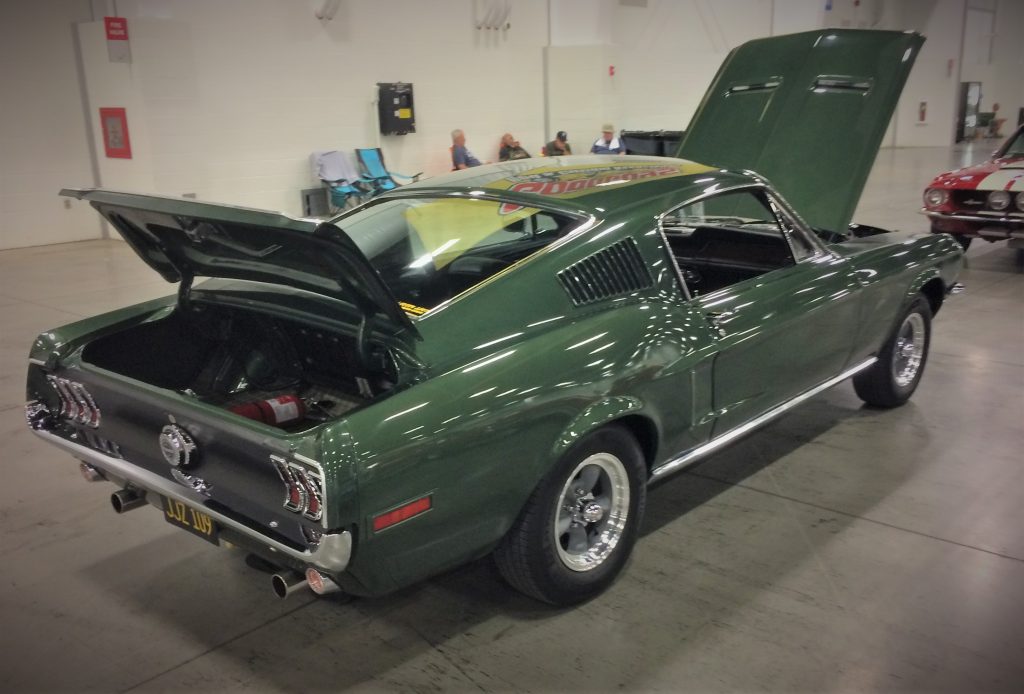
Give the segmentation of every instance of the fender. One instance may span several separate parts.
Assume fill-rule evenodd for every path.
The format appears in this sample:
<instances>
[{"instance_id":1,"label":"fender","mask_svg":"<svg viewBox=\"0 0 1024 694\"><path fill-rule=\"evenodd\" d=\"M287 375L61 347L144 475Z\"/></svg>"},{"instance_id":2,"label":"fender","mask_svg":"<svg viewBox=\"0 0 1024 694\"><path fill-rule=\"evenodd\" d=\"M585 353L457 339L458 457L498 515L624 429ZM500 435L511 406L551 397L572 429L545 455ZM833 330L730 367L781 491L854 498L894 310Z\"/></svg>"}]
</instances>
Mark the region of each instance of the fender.
<instances>
[{"instance_id":1,"label":"fender","mask_svg":"<svg viewBox=\"0 0 1024 694\"><path fill-rule=\"evenodd\" d=\"M561 433L556 440L551 450L551 460L556 460L560 457L573 445L582 439L591 432L612 421L620 418L628 414L640 413L643 409L643 403L638 398L630 396L609 396L590 405L577 415Z\"/></svg>"},{"instance_id":2,"label":"fender","mask_svg":"<svg viewBox=\"0 0 1024 694\"><path fill-rule=\"evenodd\" d=\"M921 292L925 284L934 279L938 279L942 281L941 275L937 267L932 266L927 268L916 276L908 287L905 297L904 308ZM945 289L944 281L943 285Z\"/></svg>"}]
</instances>

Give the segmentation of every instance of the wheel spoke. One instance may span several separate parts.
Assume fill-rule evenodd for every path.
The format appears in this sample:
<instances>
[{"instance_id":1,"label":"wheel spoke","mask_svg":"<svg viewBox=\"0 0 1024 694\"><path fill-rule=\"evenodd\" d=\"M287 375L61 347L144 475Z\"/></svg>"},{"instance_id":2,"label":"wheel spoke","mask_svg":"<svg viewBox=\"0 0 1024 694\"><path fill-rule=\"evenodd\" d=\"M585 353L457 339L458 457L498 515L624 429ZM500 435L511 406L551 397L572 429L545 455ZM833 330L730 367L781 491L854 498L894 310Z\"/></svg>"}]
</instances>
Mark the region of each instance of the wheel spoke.
<instances>
[{"instance_id":1,"label":"wheel spoke","mask_svg":"<svg viewBox=\"0 0 1024 694\"><path fill-rule=\"evenodd\" d=\"M574 525L569 528L568 534L569 536L567 550L572 553L579 554L585 553L589 547L586 529L581 525Z\"/></svg>"},{"instance_id":2,"label":"wheel spoke","mask_svg":"<svg viewBox=\"0 0 1024 694\"><path fill-rule=\"evenodd\" d=\"M582 489L586 492L592 492L593 489L600 477L600 468L595 465L590 465L582 470L577 480L576 486Z\"/></svg>"},{"instance_id":3,"label":"wheel spoke","mask_svg":"<svg viewBox=\"0 0 1024 694\"><path fill-rule=\"evenodd\" d=\"M550 522L550 531L555 551L564 566L573 572L588 572L598 567L613 555L623 536L630 502L630 482L627 470L620 459L610 453L603 452L591 455L579 462L569 475L565 476L557 507Z\"/></svg>"}]
</instances>

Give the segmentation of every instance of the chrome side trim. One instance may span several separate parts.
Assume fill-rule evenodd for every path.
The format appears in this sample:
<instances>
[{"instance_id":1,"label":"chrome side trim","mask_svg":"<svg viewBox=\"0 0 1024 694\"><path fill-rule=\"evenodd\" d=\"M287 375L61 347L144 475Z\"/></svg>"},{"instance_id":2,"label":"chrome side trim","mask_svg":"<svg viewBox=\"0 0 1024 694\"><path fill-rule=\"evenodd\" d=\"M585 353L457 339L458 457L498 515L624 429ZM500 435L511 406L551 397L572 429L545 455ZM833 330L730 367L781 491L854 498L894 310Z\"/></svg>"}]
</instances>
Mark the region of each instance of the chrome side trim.
<instances>
[{"instance_id":1,"label":"chrome side trim","mask_svg":"<svg viewBox=\"0 0 1024 694\"><path fill-rule=\"evenodd\" d=\"M124 479L142 490L180 501L209 515L222 525L262 545L272 552L281 554L303 563L315 566L332 575L345 571L351 557L352 539L350 532L324 533L318 546L312 551L295 549L207 506L202 496L171 481L121 459L117 459L45 431L33 430L37 436L72 455L77 459L117 478Z\"/></svg>"},{"instance_id":2,"label":"chrome side trim","mask_svg":"<svg viewBox=\"0 0 1024 694\"><path fill-rule=\"evenodd\" d=\"M686 467L727 444L774 419L807 400L869 367L877 361L877 357L872 357L838 375L798 395L792 399L773 408L759 416L714 438L703 444L686 452L654 469L651 475L652 479L658 478Z\"/></svg>"}]
</instances>

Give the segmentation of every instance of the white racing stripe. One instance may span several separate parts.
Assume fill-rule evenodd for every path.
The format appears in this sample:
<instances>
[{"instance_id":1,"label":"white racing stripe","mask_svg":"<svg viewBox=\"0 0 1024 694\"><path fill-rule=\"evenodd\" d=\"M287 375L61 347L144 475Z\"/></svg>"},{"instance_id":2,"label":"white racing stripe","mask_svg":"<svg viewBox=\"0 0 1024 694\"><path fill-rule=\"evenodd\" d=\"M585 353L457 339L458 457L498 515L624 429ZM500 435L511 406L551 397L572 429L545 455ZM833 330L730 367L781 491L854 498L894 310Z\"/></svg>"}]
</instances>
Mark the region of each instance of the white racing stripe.
<instances>
[{"instance_id":1,"label":"white racing stripe","mask_svg":"<svg viewBox=\"0 0 1024 694\"><path fill-rule=\"evenodd\" d=\"M1000 190L1015 191L1024 190L1024 170L1018 169L1003 169L987 176L978 183L976 187L979 190Z\"/></svg>"}]
</instances>

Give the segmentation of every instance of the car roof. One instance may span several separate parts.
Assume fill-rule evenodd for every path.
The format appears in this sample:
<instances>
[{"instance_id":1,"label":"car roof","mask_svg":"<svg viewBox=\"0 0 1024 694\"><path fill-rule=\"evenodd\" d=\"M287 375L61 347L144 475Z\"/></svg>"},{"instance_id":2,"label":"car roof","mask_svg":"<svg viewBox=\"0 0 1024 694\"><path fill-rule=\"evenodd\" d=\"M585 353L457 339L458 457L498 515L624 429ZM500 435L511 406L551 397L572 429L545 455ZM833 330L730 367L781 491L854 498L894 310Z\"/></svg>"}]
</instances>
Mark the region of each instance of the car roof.
<instances>
[{"instance_id":1,"label":"car roof","mask_svg":"<svg viewBox=\"0 0 1024 694\"><path fill-rule=\"evenodd\" d=\"M527 204L532 197L538 206L552 206L583 211L598 215L653 198L668 195L681 199L716 190L760 182L759 178L751 172L729 171L682 159L671 158L610 155L582 155L530 159L484 165L454 172L402 187L391 195L441 193L481 191L485 194L514 198Z\"/></svg>"}]
</instances>

